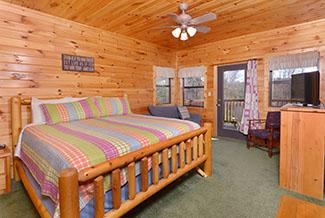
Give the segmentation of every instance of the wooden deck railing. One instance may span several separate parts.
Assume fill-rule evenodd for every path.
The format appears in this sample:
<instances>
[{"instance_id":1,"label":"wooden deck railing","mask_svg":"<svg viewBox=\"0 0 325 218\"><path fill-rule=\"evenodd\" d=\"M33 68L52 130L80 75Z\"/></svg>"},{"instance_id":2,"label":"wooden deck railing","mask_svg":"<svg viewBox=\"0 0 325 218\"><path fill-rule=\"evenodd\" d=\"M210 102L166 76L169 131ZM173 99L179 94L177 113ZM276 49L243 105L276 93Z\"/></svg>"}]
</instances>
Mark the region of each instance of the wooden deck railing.
<instances>
[{"instance_id":1,"label":"wooden deck railing","mask_svg":"<svg viewBox=\"0 0 325 218\"><path fill-rule=\"evenodd\" d=\"M228 99L224 100L224 123L235 123L239 120L237 119L241 119L241 115L244 108L244 99Z\"/></svg>"}]
</instances>

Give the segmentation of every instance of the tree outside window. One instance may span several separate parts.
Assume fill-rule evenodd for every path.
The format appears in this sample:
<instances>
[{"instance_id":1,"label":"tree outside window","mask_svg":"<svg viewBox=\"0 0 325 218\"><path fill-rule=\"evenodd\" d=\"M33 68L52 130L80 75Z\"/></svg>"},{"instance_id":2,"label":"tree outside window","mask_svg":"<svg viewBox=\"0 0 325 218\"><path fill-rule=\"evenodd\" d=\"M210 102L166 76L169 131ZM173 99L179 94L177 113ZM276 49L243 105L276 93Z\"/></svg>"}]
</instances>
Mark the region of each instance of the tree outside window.
<instances>
[{"instance_id":1,"label":"tree outside window","mask_svg":"<svg viewBox=\"0 0 325 218\"><path fill-rule=\"evenodd\" d=\"M185 106L198 107L204 107L204 77L190 77L188 78L183 78L183 105Z\"/></svg>"},{"instance_id":2,"label":"tree outside window","mask_svg":"<svg viewBox=\"0 0 325 218\"><path fill-rule=\"evenodd\" d=\"M170 104L171 102L171 79L169 78L156 78L156 98L157 104Z\"/></svg>"}]
</instances>

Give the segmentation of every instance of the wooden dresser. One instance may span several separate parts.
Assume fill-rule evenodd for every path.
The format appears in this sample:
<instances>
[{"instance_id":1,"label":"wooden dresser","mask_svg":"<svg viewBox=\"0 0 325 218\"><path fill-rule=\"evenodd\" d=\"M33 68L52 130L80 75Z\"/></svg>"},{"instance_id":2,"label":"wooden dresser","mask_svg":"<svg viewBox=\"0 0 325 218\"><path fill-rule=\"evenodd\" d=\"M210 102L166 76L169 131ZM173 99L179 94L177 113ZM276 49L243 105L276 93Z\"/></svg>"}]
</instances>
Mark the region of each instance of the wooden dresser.
<instances>
[{"instance_id":1,"label":"wooden dresser","mask_svg":"<svg viewBox=\"0 0 325 218\"><path fill-rule=\"evenodd\" d=\"M289 107L281 110L281 130L280 153L280 186L287 189L319 199L323 199L324 195L324 158L325 136L325 109L316 109L304 107Z\"/></svg>"}]
</instances>

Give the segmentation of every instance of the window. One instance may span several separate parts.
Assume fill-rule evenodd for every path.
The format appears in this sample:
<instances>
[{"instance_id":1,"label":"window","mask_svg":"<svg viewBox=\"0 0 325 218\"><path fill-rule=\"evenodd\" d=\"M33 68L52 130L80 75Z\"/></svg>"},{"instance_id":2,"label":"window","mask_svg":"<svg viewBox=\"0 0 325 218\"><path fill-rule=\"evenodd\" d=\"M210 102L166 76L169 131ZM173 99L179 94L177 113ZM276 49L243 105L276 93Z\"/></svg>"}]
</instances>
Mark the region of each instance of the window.
<instances>
[{"instance_id":1,"label":"window","mask_svg":"<svg viewBox=\"0 0 325 218\"><path fill-rule=\"evenodd\" d=\"M185 106L200 107L204 107L204 77L189 77L187 78L183 78L183 105Z\"/></svg>"},{"instance_id":2,"label":"window","mask_svg":"<svg viewBox=\"0 0 325 218\"><path fill-rule=\"evenodd\" d=\"M316 66L314 67L304 67L300 68L284 69L270 71L270 106L275 107L280 107L288 103L295 103L291 98L291 76L295 74L313 72L318 71L318 67Z\"/></svg>"},{"instance_id":3,"label":"window","mask_svg":"<svg viewBox=\"0 0 325 218\"><path fill-rule=\"evenodd\" d=\"M160 77L156 78L156 96L157 104L170 104L171 102L171 79L169 78L158 78Z\"/></svg>"}]
</instances>

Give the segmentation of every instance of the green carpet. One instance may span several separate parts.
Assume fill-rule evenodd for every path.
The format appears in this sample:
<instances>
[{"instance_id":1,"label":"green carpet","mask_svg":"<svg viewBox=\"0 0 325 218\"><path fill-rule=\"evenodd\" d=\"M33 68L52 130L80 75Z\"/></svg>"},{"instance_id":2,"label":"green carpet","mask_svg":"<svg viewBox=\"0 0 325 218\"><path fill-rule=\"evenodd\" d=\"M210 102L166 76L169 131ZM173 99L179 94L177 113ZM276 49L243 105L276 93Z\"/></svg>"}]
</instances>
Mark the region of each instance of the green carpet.
<instances>
[{"instance_id":1,"label":"green carpet","mask_svg":"<svg viewBox=\"0 0 325 218\"><path fill-rule=\"evenodd\" d=\"M277 155L271 159L267 156L267 153L258 149L246 149L245 143L241 141L224 138L213 142L213 176L208 178L203 178L194 172L188 174L143 203L125 216L128 217L182 217L186 218L193 217L257 217L261 218L266 217L275 217L280 196L285 194L297 197L321 205L325 205L324 201L320 201L280 189L278 185L278 179L279 159ZM38 217L37 213L23 188L20 184L15 184L14 191L9 194L0 195L0 217L6 218L23 217Z\"/></svg>"}]
</instances>

